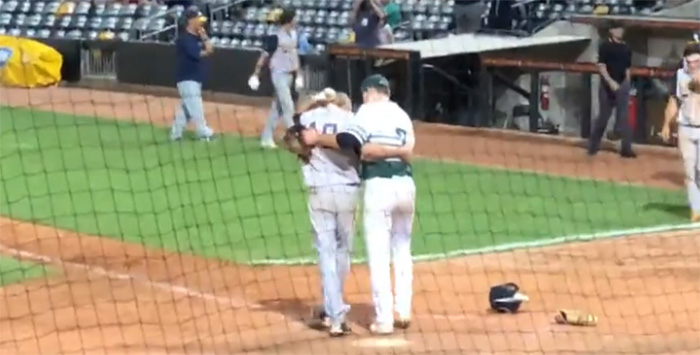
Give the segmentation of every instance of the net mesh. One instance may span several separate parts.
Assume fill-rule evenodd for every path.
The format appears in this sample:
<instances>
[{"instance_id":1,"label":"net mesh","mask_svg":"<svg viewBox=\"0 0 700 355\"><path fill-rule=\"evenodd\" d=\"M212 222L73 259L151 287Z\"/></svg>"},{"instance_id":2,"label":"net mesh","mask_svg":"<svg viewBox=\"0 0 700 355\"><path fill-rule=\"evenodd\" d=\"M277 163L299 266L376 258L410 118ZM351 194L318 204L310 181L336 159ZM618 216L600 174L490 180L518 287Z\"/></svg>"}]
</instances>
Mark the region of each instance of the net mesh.
<instances>
[{"instance_id":1,"label":"net mesh","mask_svg":"<svg viewBox=\"0 0 700 355\"><path fill-rule=\"evenodd\" d=\"M412 244L415 266L411 327L387 337L371 336L366 328L374 316L361 219L358 219L353 266L345 289L353 335L333 340L325 332L310 328L311 309L320 303L321 287L309 219L306 192L301 183L299 161L282 150L261 150L258 135L268 115L268 108L205 102L206 119L219 136L205 143L189 132L180 142L169 141L169 128L180 101L172 97L60 87L43 89L0 89L0 176L2 188L0 215L0 353L211 353L338 354L373 353L594 354L695 353L700 349L700 236L690 223L683 184L682 165L674 153L642 149L637 160L623 160L607 150L591 159L572 143L520 134L440 126L415 122L417 142L414 175L418 192ZM489 287L513 281L530 297L517 314L498 314L489 310ZM554 323L558 309L574 309L599 317L596 327L578 327Z\"/></svg>"}]
</instances>

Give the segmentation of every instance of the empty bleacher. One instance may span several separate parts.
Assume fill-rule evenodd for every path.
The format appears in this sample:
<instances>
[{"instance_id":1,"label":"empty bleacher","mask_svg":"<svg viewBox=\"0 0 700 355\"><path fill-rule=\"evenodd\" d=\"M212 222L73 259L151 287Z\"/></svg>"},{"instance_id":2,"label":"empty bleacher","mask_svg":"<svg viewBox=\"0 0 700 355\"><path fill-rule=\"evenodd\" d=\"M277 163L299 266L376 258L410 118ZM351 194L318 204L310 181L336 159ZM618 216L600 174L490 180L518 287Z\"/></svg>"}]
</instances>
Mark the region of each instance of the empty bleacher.
<instances>
[{"instance_id":1,"label":"empty bleacher","mask_svg":"<svg viewBox=\"0 0 700 355\"><path fill-rule=\"evenodd\" d=\"M183 10L181 5L170 6L153 2L142 4L125 4L120 2L16 0L0 0L0 34L41 38L106 39L171 42L176 36L180 15ZM263 37L275 31L277 26L267 21L268 14L275 7L289 7L297 9L299 27L318 51L322 51L326 45L347 40L351 35L351 14L353 0L279 0L275 2L260 0L211 0L202 3L205 11L211 17L210 32L215 46L236 48L257 47L261 45ZM565 18L572 14L651 15L665 6L665 0L486 0L482 28L515 31L531 34L549 21ZM395 0L401 8L403 22L395 32L395 40L400 42L441 37L453 32L455 7L463 3L476 1L456 0Z\"/></svg>"}]
</instances>

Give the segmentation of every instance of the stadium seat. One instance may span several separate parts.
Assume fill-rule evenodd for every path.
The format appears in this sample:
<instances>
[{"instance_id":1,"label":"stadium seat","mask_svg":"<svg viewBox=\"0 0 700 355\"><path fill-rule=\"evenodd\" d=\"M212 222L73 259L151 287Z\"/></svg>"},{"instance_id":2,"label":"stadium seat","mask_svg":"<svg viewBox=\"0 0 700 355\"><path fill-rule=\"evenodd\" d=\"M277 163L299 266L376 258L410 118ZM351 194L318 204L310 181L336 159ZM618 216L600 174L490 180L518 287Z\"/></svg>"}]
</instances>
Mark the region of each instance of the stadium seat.
<instances>
[{"instance_id":1,"label":"stadium seat","mask_svg":"<svg viewBox=\"0 0 700 355\"><path fill-rule=\"evenodd\" d=\"M101 17L94 17L89 19L87 24L87 28L93 30L98 30L101 28L103 20L105 20Z\"/></svg>"},{"instance_id":2,"label":"stadium seat","mask_svg":"<svg viewBox=\"0 0 700 355\"><path fill-rule=\"evenodd\" d=\"M62 16L57 18L56 28L60 29L64 29L69 28L72 21L72 16L70 15L64 15Z\"/></svg>"},{"instance_id":3,"label":"stadium seat","mask_svg":"<svg viewBox=\"0 0 700 355\"><path fill-rule=\"evenodd\" d=\"M151 13L150 12L149 16L157 16L164 15L168 10L168 6L166 5L154 5L152 8Z\"/></svg>"},{"instance_id":4,"label":"stadium seat","mask_svg":"<svg viewBox=\"0 0 700 355\"><path fill-rule=\"evenodd\" d=\"M126 17L119 19L116 29L122 31L128 31L132 28L134 20L132 17Z\"/></svg>"},{"instance_id":5,"label":"stadium seat","mask_svg":"<svg viewBox=\"0 0 700 355\"><path fill-rule=\"evenodd\" d=\"M149 17L152 11L153 5L149 3L143 3L138 6L136 12L136 17L140 18Z\"/></svg>"},{"instance_id":6,"label":"stadium seat","mask_svg":"<svg viewBox=\"0 0 700 355\"><path fill-rule=\"evenodd\" d=\"M86 22L87 24L88 19L86 15L74 15L69 26L69 28L74 29L82 29L86 27Z\"/></svg>"},{"instance_id":7,"label":"stadium seat","mask_svg":"<svg viewBox=\"0 0 700 355\"><path fill-rule=\"evenodd\" d=\"M302 4L301 8L308 9L315 9L317 8L315 0L302 0Z\"/></svg>"},{"instance_id":8,"label":"stadium seat","mask_svg":"<svg viewBox=\"0 0 700 355\"><path fill-rule=\"evenodd\" d=\"M242 48L248 48L252 47L252 41L248 39L243 39L242 41L241 39L240 46Z\"/></svg>"},{"instance_id":9,"label":"stadium seat","mask_svg":"<svg viewBox=\"0 0 700 355\"><path fill-rule=\"evenodd\" d=\"M84 31L84 38L90 40L97 40L99 35L98 31L94 30L90 30L88 31Z\"/></svg>"},{"instance_id":10,"label":"stadium seat","mask_svg":"<svg viewBox=\"0 0 700 355\"><path fill-rule=\"evenodd\" d=\"M232 36L234 33L234 27L235 27L233 22L226 20L228 21L224 21L221 23L220 34L223 36ZM240 24L239 28L242 28L242 24ZM240 30L238 33L240 34Z\"/></svg>"},{"instance_id":11,"label":"stadium seat","mask_svg":"<svg viewBox=\"0 0 700 355\"><path fill-rule=\"evenodd\" d=\"M41 38L49 38L51 35L51 31L48 29L44 29L37 30L36 37Z\"/></svg>"},{"instance_id":12,"label":"stadium seat","mask_svg":"<svg viewBox=\"0 0 700 355\"><path fill-rule=\"evenodd\" d=\"M107 4L103 15L106 16L110 17L114 16L118 16L121 11L122 7L121 3L112 2L112 3Z\"/></svg>"},{"instance_id":13,"label":"stadium seat","mask_svg":"<svg viewBox=\"0 0 700 355\"><path fill-rule=\"evenodd\" d=\"M77 29L75 29L68 31L66 34L66 38L73 39L79 39L83 38L83 32Z\"/></svg>"},{"instance_id":14,"label":"stadium seat","mask_svg":"<svg viewBox=\"0 0 700 355\"><path fill-rule=\"evenodd\" d=\"M122 7L120 11L119 16L126 17L135 17L136 15L138 6L135 4L129 4L127 5Z\"/></svg>"},{"instance_id":15,"label":"stadium seat","mask_svg":"<svg viewBox=\"0 0 700 355\"><path fill-rule=\"evenodd\" d=\"M218 36L222 35L221 34L220 28L221 30L221 23L218 21L213 21L210 23L209 34L211 37L212 43L216 37L218 42Z\"/></svg>"},{"instance_id":16,"label":"stadium seat","mask_svg":"<svg viewBox=\"0 0 700 355\"><path fill-rule=\"evenodd\" d=\"M222 35L228 35L232 36L241 37L243 36L243 31L245 27L245 23L241 22L234 23L236 24L231 23L230 29L230 33L228 32L227 27L223 26L222 27ZM224 25L226 25L226 22L224 22Z\"/></svg>"},{"instance_id":17,"label":"stadium seat","mask_svg":"<svg viewBox=\"0 0 700 355\"><path fill-rule=\"evenodd\" d=\"M147 27L147 31L154 31L154 32L162 30L165 26L166 24L166 20L162 18L156 18L149 22L149 23Z\"/></svg>"},{"instance_id":18,"label":"stadium seat","mask_svg":"<svg viewBox=\"0 0 700 355\"><path fill-rule=\"evenodd\" d=\"M12 36L16 36L17 37L21 36L21 30L18 28L10 28L8 32L8 35Z\"/></svg>"},{"instance_id":19,"label":"stadium seat","mask_svg":"<svg viewBox=\"0 0 700 355\"><path fill-rule=\"evenodd\" d=\"M261 38L265 36L267 28L267 25L262 23L258 23L260 24L255 25L251 37L257 38Z\"/></svg>"},{"instance_id":20,"label":"stadium seat","mask_svg":"<svg viewBox=\"0 0 700 355\"><path fill-rule=\"evenodd\" d=\"M103 30L108 30L115 31L117 28L118 17L114 16L112 17L108 17L104 19L102 23L100 28Z\"/></svg>"},{"instance_id":21,"label":"stadium seat","mask_svg":"<svg viewBox=\"0 0 700 355\"><path fill-rule=\"evenodd\" d=\"M48 14L43 17L40 24L40 27L50 29L54 27L56 22L56 16L52 14Z\"/></svg>"},{"instance_id":22,"label":"stadium seat","mask_svg":"<svg viewBox=\"0 0 700 355\"><path fill-rule=\"evenodd\" d=\"M36 33L36 30L33 28L25 28L21 29L21 36L30 38L35 37Z\"/></svg>"},{"instance_id":23,"label":"stadium seat","mask_svg":"<svg viewBox=\"0 0 700 355\"><path fill-rule=\"evenodd\" d=\"M267 28L266 33L266 35L272 35L276 34L279 28L278 26L274 24L270 24ZM303 33L301 30L300 33Z\"/></svg>"},{"instance_id":24,"label":"stadium seat","mask_svg":"<svg viewBox=\"0 0 700 355\"><path fill-rule=\"evenodd\" d=\"M26 17L28 18L25 21L25 25L32 28L37 28L40 26L41 20L42 19L40 14L33 14Z\"/></svg>"},{"instance_id":25,"label":"stadium seat","mask_svg":"<svg viewBox=\"0 0 700 355\"><path fill-rule=\"evenodd\" d=\"M139 32L143 32L147 30L149 22L147 18L139 18L134 21L134 22L131 29Z\"/></svg>"},{"instance_id":26,"label":"stadium seat","mask_svg":"<svg viewBox=\"0 0 700 355\"><path fill-rule=\"evenodd\" d=\"M30 13L35 14L39 14L43 13L44 8L46 4L44 1L34 1L36 2L32 2L32 6L30 12Z\"/></svg>"},{"instance_id":27,"label":"stadium seat","mask_svg":"<svg viewBox=\"0 0 700 355\"><path fill-rule=\"evenodd\" d=\"M337 20L337 25L343 27L350 26L350 12L346 12L348 11L341 13Z\"/></svg>"},{"instance_id":28,"label":"stadium seat","mask_svg":"<svg viewBox=\"0 0 700 355\"><path fill-rule=\"evenodd\" d=\"M248 23L244 25L242 36L247 39L250 39L253 35L255 28L255 24L251 23Z\"/></svg>"},{"instance_id":29,"label":"stadium seat","mask_svg":"<svg viewBox=\"0 0 700 355\"><path fill-rule=\"evenodd\" d=\"M0 7L0 12L5 13L14 13L16 9L18 6L18 2L14 0L10 0L3 3L1 9Z\"/></svg>"},{"instance_id":30,"label":"stadium seat","mask_svg":"<svg viewBox=\"0 0 700 355\"><path fill-rule=\"evenodd\" d=\"M20 3L19 1L17 8L16 7L16 12L20 14L25 14L30 13L32 6L32 4L28 1L21 1Z\"/></svg>"},{"instance_id":31,"label":"stadium seat","mask_svg":"<svg viewBox=\"0 0 700 355\"><path fill-rule=\"evenodd\" d=\"M329 14L328 14L327 10L319 10L316 14L314 19L314 23L318 25L329 24L327 23Z\"/></svg>"},{"instance_id":32,"label":"stadium seat","mask_svg":"<svg viewBox=\"0 0 700 355\"><path fill-rule=\"evenodd\" d=\"M243 15L243 19L248 22L257 21L258 15L258 8L252 7L247 9L246 9Z\"/></svg>"},{"instance_id":33,"label":"stadium seat","mask_svg":"<svg viewBox=\"0 0 700 355\"><path fill-rule=\"evenodd\" d=\"M56 11L56 14L59 15L73 14L73 13L75 9L75 4L76 3L67 1L65 2L61 2Z\"/></svg>"},{"instance_id":34,"label":"stadium seat","mask_svg":"<svg viewBox=\"0 0 700 355\"><path fill-rule=\"evenodd\" d=\"M129 33L124 31L120 32L119 31L116 35L116 38L122 41L129 41L130 39Z\"/></svg>"},{"instance_id":35,"label":"stadium seat","mask_svg":"<svg viewBox=\"0 0 700 355\"><path fill-rule=\"evenodd\" d=\"M103 16L106 10L106 4L102 3L95 3L91 8L92 15L97 16Z\"/></svg>"},{"instance_id":36,"label":"stadium seat","mask_svg":"<svg viewBox=\"0 0 700 355\"><path fill-rule=\"evenodd\" d=\"M57 11L60 5L60 2L56 1L50 1L52 2L47 2L43 8L43 13L46 14L56 14Z\"/></svg>"},{"instance_id":37,"label":"stadium seat","mask_svg":"<svg viewBox=\"0 0 700 355\"><path fill-rule=\"evenodd\" d=\"M26 15L22 13L23 14L16 14L12 16L12 20L10 24L11 26L20 28L24 26L26 17Z\"/></svg>"},{"instance_id":38,"label":"stadium seat","mask_svg":"<svg viewBox=\"0 0 700 355\"><path fill-rule=\"evenodd\" d=\"M85 15L85 16L89 15L91 9L91 5L90 2L84 1L76 4L76 7L74 11L74 14L79 15Z\"/></svg>"}]
</instances>

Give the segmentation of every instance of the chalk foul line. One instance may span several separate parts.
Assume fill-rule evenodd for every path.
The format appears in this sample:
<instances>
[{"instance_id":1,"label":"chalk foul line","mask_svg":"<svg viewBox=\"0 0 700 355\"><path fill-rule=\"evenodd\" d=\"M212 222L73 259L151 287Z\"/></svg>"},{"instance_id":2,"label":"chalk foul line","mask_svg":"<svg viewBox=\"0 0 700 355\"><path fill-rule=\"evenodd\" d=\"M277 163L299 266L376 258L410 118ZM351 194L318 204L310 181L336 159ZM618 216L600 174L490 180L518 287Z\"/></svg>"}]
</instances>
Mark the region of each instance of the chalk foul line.
<instances>
[{"instance_id":1,"label":"chalk foul line","mask_svg":"<svg viewBox=\"0 0 700 355\"><path fill-rule=\"evenodd\" d=\"M626 237L636 237L649 236L659 233L665 233L700 229L700 223L684 223L686 224L665 225L600 232L585 234L578 234L552 238L523 242L505 243L492 246L476 248L469 248L440 253L417 255L412 256L414 261L433 261L442 259L482 254L497 253L521 249L528 249L546 247L575 242L581 242ZM251 265L257 266L272 265L304 265L315 264L318 258L310 257L301 257L299 258L275 259L263 259L253 260L248 263ZM365 263L367 258L353 258L352 263Z\"/></svg>"},{"instance_id":2,"label":"chalk foul line","mask_svg":"<svg viewBox=\"0 0 700 355\"><path fill-rule=\"evenodd\" d=\"M48 256L13 248L0 244L0 252L7 255L20 259L46 264L56 265L62 268L68 269L81 270L88 273L116 280L130 281L151 287L165 292L192 298L196 298L217 303L231 308L240 309L244 308L256 310L263 309L262 305L255 303L247 302L231 297L224 297L182 286L169 283L151 280L148 276L132 273L124 273L108 270L102 267L80 263L63 261L57 258L53 258Z\"/></svg>"}]
</instances>

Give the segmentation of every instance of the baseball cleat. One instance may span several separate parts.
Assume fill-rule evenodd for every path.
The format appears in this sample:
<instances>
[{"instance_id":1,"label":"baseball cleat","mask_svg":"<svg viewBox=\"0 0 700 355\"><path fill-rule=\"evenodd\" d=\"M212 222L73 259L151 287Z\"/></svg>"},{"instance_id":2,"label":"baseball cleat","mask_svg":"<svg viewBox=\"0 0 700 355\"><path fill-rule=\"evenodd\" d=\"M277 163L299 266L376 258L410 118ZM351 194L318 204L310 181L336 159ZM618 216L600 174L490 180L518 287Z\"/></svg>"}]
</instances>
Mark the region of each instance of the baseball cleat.
<instances>
[{"instance_id":1,"label":"baseball cleat","mask_svg":"<svg viewBox=\"0 0 700 355\"><path fill-rule=\"evenodd\" d=\"M277 146L274 141L262 141L261 143L261 147L264 149L276 149L277 147Z\"/></svg>"},{"instance_id":2,"label":"baseball cleat","mask_svg":"<svg viewBox=\"0 0 700 355\"><path fill-rule=\"evenodd\" d=\"M340 322L331 324L329 331L329 335L332 337L340 337L351 333L351 329L349 325L344 321Z\"/></svg>"},{"instance_id":3,"label":"baseball cleat","mask_svg":"<svg viewBox=\"0 0 700 355\"><path fill-rule=\"evenodd\" d=\"M410 318L400 318L394 322L394 326L395 328L404 329L404 330L409 328L410 326Z\"/></svg>"},{"instance_id":4,"label":"baseball cleat","mask_svg":"<svg viewBox=\"0 0 700 355\"><path fill-rule=\"evenodd\" d=\"M389 335L393 334L394 330L394 328L393 324L389 323L390 324L380 324L375 322L371 324L369 329L372 334L377 335Z\"/></svg>"},{"instance_id":5,"label":"baseball cleat","mask_svg":"<svg viewBox=\"0 0 700 355\"><path fill-rule=\"evenodd\" d=\"M311 319L315 322L316 326L323 328L327 328L331 327L331 320L329 316L328 316L322 306L317 306L312 308L312 310Z\"/></svg>"}]
</instances>

